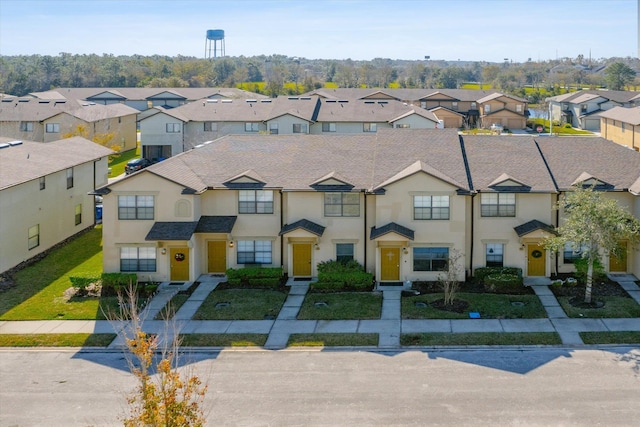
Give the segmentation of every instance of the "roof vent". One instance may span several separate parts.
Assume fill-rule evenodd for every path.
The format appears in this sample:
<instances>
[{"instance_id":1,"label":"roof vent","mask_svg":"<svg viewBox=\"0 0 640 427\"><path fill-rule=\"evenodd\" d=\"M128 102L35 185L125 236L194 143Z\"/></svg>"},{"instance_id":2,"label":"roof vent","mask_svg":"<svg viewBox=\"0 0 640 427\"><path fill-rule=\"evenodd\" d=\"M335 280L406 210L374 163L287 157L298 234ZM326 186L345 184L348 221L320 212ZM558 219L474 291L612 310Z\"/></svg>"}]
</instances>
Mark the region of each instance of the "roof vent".
<instances>
[{"instance_id":1,"label":"roof vent","mask_svg":"<svg viewBox=\"0 0 640 427\"><path fill-rule=\"evenodd\" d=\"M10 144L8 143L0 143L0 149L2 149L10 147Z\"/></svg>"},{"instance_id":2,"label":"roof vent","mask_svg":"<svg viewBox=\"0 0 640 427\"><path fill-rule=\"evenodd\" d=\"M246 102L249 103L255 103L258 101L255 99L246 99Z\"/></svg>"},{"instance_id":3,"label":"roof vent","mask_svg":"<svg viewBox=\"0 0 640 427\"><path fill-rule=\"evenodd\" d=\"M49 100L39 100L38 102L41 104L48 104L49 102Z\"/></svg>"},{"instance_id":4,"label":"roof vent","mask_svg":"<svg viewBox=\"0 0 640 427\"><path fill-rule=\"evenodd\" d=\"M300 98L296 97L288 97L288 100L297 100Z\"/></svg>"},{"instance_id":5,"label":"roof vent","mask_svg":"<svg viewBox=\"0 0 640 427\"><path fill-rule=\"evenodd\" d=\"M273 101L270 99L263 99L259 102L264 103L270 103Z\"/></svg>"},{"instance_id":6,"label":"roof vent","mask_svg":"<svg viewBox=\"0 0 640 427\"><path fill-rule=\"evenodd\" d=\"M301 100L311 100L311 97L300 97Z\"/></svg>"},{"instance_id":7,"label":"roof vent","mask_svg":"<svg viewBox=\"0 0 640 427\"><path fill-rule=\"evenodd\" d=\"M338 100L339 103L347 103L350 101L346 100Z\"/></svg>"},{"instance_id":8,"label":"roof vent","mask_svg":"<svg viewBox=\"0 0 640 427\"><path fill-rule=\"evenodd\" d=\"M388 101L378 101L379 104L388 104Z\"/></svg>"},{"instance_id":9,"label":"roof vent","mask_svg":"<svg viewBox=\"0 0 640 427\"><path fill-rule=\"evenodd\" d=\"M23 98L22 98L17 101L21 102L29 102L29 99Z\"/></svg>"},{"instance_id":10,"label":"roof vent","mask_svg":"<svg viewBox=\"0 0 640 427\"><path fill-rule=\"evenodd\" d=\"M20 140L15 140L17 141L11 141L10 140L9 145L12 146L22 145L24 143Z\"/></svg>"},{"instance_id":11,"label":"roof vent","mask_svg":"<svg viewBox=\"0 0 640 427\"><path fill-rule=\"evenodd\" d=\"M334 100L327 100L324 102L329 103L335 103L338 101Z\"/></svg>"},{"instance_id":12,"label":"roof vent","mask_svg":"<svg viewBox=\"0 0 640 427\"><path fill-rule=\"evenodd\" d=\"M218 99L209 99L208 98L207 103L217 103L218 101Z\"/></svg>"},{"instance_id":13,"label":"roof vent","mask_svg":"<svg viewBox=\"0 0 640 427\"><path fill-rule=\"evenodd\" d=\"M221 102L224 103L231 103L234 101L231 99L222 99Z\"/></svg>"}]
</instances>

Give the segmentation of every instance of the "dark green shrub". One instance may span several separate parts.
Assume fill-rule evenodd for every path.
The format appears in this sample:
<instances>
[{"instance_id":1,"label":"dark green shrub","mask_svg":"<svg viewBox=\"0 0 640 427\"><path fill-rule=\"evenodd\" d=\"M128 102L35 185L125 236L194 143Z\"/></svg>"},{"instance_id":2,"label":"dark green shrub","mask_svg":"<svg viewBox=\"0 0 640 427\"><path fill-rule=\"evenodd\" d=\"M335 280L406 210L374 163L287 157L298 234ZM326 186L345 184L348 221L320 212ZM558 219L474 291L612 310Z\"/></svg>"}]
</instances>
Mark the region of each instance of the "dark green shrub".
<instances>
[{"instance_id":1,"label":"dark green shrub","mask_svg":"<svg viewBox=\"0 0 640 427\"><path fill-rule=\"evenodd\" d=\"M103 295L111 295L116 294L119 292L125 292L129 286L137 287L137 275L134 273L104 273L101 275L102 283L102 289Z\"/></svg>"},{"instance_id":2,"label":"dark green shrub","mask_svg":"<svg viewBox=\"0 0 640 427\"><path fill-rule=\"evenodd\" d=\"M363 271L363 266L356 261L352 260L346 262L342 262L334 260L329 260L317 263L318 274L322 273L337 272L341 272L353 270L354 271Z\"/></svg>"},{"instance_id":3,"label":"dark green shrub","mask_svg":"<svg viewBox=\"0 0 640 427\"><path fill-rule=\"evenodd\" d=\"M576 270L576 278L581 285L585 285L587 280L588 259L584 258L579 258L574 261L574 265ZM593 270L593 281L598 282L602 281L606 279L606 274L600 261L597 257L594 261Z\"/></svg>"},{"instance_id":4,"label":"dark green shrub","mask_svg":"<svg viewBox=\"0 0 640 427\"><path fill-rule=\"evenodd\" d=\"M499 274L492 274L484 278L484 287L488 292L503 293L511 293L520 290L523 286L523 279L517 275L513 274L497 273Z\"/></svg>"},{"instance_id":5,"label":"dark green shrub","mask_svg":"<svg viewBox=\"0 0 640 427\"><path fill-rule=\"evenodd\" d=\"M487 276L494 274L512 274L517 276L522 277L522 269L514 267L482 267L476 269L473 274L474 279L477 283L484 284Z\"/></svg>"},{"instance_id":6,"label":"dark green shrub","mask_svg":"<svg viewBox=\"0 0 640 427\"><path fill-rule=\"evenodd\" d=\"M356 261L351 261L344 263L333 260L328 261L324 261L318 264L318 282L312 283L311 288L315 290L343 290L366 291L371 289L373 282L373 275L364 271L363 267Z\"/></svg>"},{"instance_id":7,"label":"dark green shrub","mask_svg":"<svg viewBox=\"0 0 640 427\"><path fill-rule=\"evenodd\" d=\"M265 287L278 287L283 276L283 272L281 267L246 267L248 268L232 269L228 269L226 272L228 283L235 286L242 285L247 285Z\"/></svg>"},{"instance_id":8,"label":"dark green shrub","mask_svg":"<svg viewBox=\"0 0 640 427\"><path fill-rule=\"evenodd\" d=\"M84 277L72 276L69 278L73 287L79 289L84 289L90 285L90 284L98 282L101 279L98 277Z\"/></svg>"}]
</instances>

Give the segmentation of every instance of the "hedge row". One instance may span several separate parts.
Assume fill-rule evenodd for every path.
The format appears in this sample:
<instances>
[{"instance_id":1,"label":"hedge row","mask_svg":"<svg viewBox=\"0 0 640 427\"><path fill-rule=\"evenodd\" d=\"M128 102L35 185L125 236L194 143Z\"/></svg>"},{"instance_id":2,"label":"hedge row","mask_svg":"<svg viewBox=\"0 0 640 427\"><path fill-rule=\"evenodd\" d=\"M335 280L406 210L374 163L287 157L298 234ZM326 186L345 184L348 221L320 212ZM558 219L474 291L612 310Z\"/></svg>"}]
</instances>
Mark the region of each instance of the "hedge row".
<instances>
[{"instance_id":1,"label":"hedge row","mask_svg":"<svg viewBox=\"0 0 640 427\"><path fill-rule=\"evenodd\" d=\"M232 285L238 285L245 284L253 286L266 287L277 287L281 282L283 275L283 271L281 267L246 267L248 268L232 269L227 269L226 274L228 279L228 283Z\"/></svg>"},{"instance_id":2,"label":"hedge row","mask_svg":"<svg viewBox=\"0 0 640 427\"><path fill-rule=\"evenodd\" d=\"M318 264L318 280L311 285L314 290L322 290L326 291L333 290L343 290L366 291L371 289L373 282L373 275L364 271L363 267L355 261L350 261L345 263L333 261L324 261Z\"/></svg>"}]
</instances>

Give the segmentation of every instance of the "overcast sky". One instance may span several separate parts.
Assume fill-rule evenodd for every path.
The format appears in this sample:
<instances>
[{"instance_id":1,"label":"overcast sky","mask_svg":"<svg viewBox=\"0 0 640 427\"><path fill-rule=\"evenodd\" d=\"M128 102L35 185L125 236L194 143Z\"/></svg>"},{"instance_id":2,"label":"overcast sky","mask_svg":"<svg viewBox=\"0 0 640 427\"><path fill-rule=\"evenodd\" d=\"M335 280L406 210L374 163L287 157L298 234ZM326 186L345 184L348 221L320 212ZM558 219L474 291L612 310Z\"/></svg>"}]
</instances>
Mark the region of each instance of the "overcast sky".
<instances>
[{"instance_id":1,"label":"overcast sky","mask_svg":"<svg viewBox=\"0 0 640 427\"><path fill-rule=\"evenodd\" d=\"M246 56L279 54L314 59L343 59L368 60L379 58L418 60L430 55L430 59L505 61L522 62L530 58L534 61L577 56L600 58L638 56L638 0L358 0L46 0L42 1L0 0L0 55L38 54L57 55L63 51L73 54L154 55L204 57L207 29L224 29L226 56Z\"/></svg>"}]
</instances>

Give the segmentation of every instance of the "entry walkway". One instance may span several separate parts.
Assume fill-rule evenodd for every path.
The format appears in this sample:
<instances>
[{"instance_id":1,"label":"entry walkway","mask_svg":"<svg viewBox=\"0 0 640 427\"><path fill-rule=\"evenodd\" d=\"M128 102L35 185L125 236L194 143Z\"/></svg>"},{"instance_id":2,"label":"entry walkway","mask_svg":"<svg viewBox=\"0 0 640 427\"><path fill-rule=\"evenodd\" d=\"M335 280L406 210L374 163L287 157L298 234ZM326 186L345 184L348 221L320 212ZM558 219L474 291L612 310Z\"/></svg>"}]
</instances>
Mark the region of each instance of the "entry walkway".
<instances>
[{"instance_id":1,"label":"entry walkway","mask_svg":"<svg viewBox=\"0 0 640 427\"><path fill-rule=\"evenodd\" d=\"M198 278L198 284L188 282L180 286L163 284L159 292L141 313L143 328L146 332L164 334L168 340L176 334L204 333L219 334L238 334L245 333L268 334L265 347L269 349L281 349L286 347L291 334L300 333L375 333L379 335L378 348L400 348L400 334L419 333L470 333L493 332L521 333L536 332L557 332L565 345L584 345L578 333L590 331L602 332L611 331L640 331L640 318L621 318L599 319L568 318L546 283L530 283L548 314L548 318L536 319L452 319L414 320L401 318L401 287L380 285L377 289L383 296L381 319L365 320L296 320L311 281L289 281L290 292L277 318L273 320L191 320L206 297L226 278L204 275ZM0 321L0 334L71 333L119 333L118 337L109 347L114 348L123 347L124 341L121 333L128 322L54 320L56 321ZM153 319L176 293L191 286L198 286L176 314L171 331L166 330L166 322ZM617 281L640 304L640 288L636 285L634 276L612 274L612 279Z\"/></svg>"}]
</instances>

